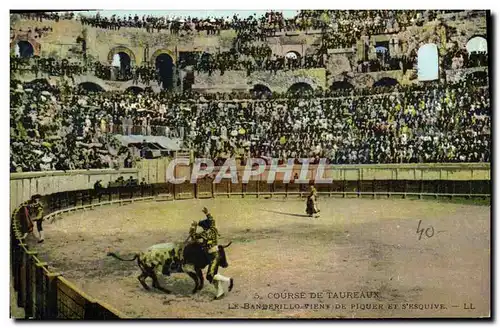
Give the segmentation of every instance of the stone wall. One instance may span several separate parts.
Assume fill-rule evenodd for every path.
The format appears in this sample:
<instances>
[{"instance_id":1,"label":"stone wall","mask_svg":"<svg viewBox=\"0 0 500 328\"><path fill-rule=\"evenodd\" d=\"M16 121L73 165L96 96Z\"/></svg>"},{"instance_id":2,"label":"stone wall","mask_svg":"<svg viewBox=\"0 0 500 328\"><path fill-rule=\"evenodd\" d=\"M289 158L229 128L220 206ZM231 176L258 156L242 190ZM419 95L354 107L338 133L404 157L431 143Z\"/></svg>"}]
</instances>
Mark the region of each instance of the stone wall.
<instances>
[{"instance_id":1,"label":"stone wall","mask_svg":"<svg viewBox=\"0 0 500 328\"><path fill-rule=\"evenodd\" d=\"M77 86L82 83L92 83L99 86L106 91L125 91L131 87L138 87L144 89L149 86L154 92L160 92L161 88L156 81L151 81L149 85L139 82L134 84L132 80L128 81L109 81L101 79L92 74L80 75L74 75L72 79L65 77L51 76L44 73L39 73L38 76L30 72L20 74L15 74L11 77L19 80L22 82L30 82L39 79L45 79L50 85L59 85L63 80L70 85Z\"/></svg>"},{"instance_id":2,"label":"stone wall","mask_svg":"<svg viewBox=\"0 0 500 328\"><path fill-rule=\"evenodd\" d=\"M195 74L195 83L192 89L199 90L206 90L210 89L214 91L251 90L255 85L260 84L268 87L271 91L280 93L285 92L295 83L307 83L314 89L319 87L326 88L326 70L322 68L320 69L302 69L290 71L279 71L275 74L269 71L262 71L254 72L249 76L243 71L228 71L221 75L220 72L214 72L210 75L207 73L199 73Z\"/></svg>"},{"instance_id":3,"label":"stone wall","mask_svg":"<svg viewBox=\"0 0 500 328\"><path fill-rule=\"evenodd\" d=\"M415 70L408 70L404 75L402 70L395 70L393 71L387 71L364 73L359 73L349 74L348 82L352 84L354 87L359 88L371 87L378 81L384 78L389 78L397 80L401 85L405 85L415 83L417 82L417 76Z\"/></svg>"},{"instance_id":4,"label":"stone wall","mask_svg":"<svg viewBox=\"0 0 500 328\"><path fill-rule=\"evenodd\" d=\"M447 82L456 82L461 80L466 76L470 74L472 74L476 72L484 72L488 75L488 68L486 67L477 67L475 68L471 68L452 70L447 70L446 73L446 78Z\"/></svg>"},{"instance_id":5,"label":"stone wall","mask_svg":"<svg viewBox=\"0 0 500 328\"><path fill-rule=\"evenodd\" d=\"M70 48L81 48L76 40L80 36L86 36L88 54L103 63L107 63L110 51L119 46L127 48L132 52L136 64L140 64L144 61L152 61L154 53L159 51L170 54L175 62L177 53L187 51L204 51L211 52L222 51L230 49L236 35L235 31L221 31L220 35L207 35L203 33L179 36L173 35L165 30L148 32L144 29L130 28L122 28L118 30L111 30L82 25L79 21L71 20L62 20L58 22L45 20L41 22L32 20L21 19L11 22L14 31L11 35L11 48L18 41L27 39L26 33L14 32L20 29L26 30L30 28L50 26L53 30L32 44L40 43L40 56L52 56L58 58L74 57L75 53L71 52ZM275 54L284 55L290 51L296 51L302 56L310 52L312 48L319 44L319 35L303 33L279 33L274 37L270 37L267 41ZM146 48L148 48L149 57L144 57Z\"/></svg>"},{"instance_id":6,"label":"stone wall","mask_svg":"<svg viewBox=\"0 0 500 328\"><path fill-rule=\"evenodd\" d=\"M156 57L161 54L169 54L175 62L180 52L199 51L214 52L228 50L231 46L236 35L234 31L221 31L220 35L208 35L204 33L180 36L172 35L167 30L148 32L144 29L130 28L122 28L118 31L84 26L77 20L46 21L41 22L14 18L11 22L11 50L19 40L27 40L34 45L35 55L81 60L81 45L76 42L78 37L86 37L88 58L109 64L116 51L124 51L130 54L135 64L140 64L146 61L153 63ZM377 42L388 41L390 54L408 55L425 43L437 43L441 57L456 42L462 49L473 36L487 36L486 17L483 12L464 12L444 15L443 23L438 20L426 23L423 27L413 26L404 31L396 33L362 37L353 49L330 49L326 67L323 71L313 70L304 70L291 72L279 72L276 76L267 72L254 73L248 78L245 72L226 72L222 77L218 72L209 77L208 74L197 74L194 89L205 90L213 87L213 91L242 90L250 89L255 84L264 84L274 91L285 91L289 86L297 81L309 83L314 87L329 87L331 83L343 79L344 72L351 72L357 61L364 58L365 54L364 44L373 45ZM274 54L281 55L293 51L302 56L312 53L321 43L321 31L278 33L266 40ZM39 39L18 30L45 26L52 26L53 30ZM396 76L401 84L414 82L412 73L404 75L398 71L393 73L384 72L377 75ZM362 77L356 76L351 83L358 86L369 85L370 77ZM122 89L115 83L107 83L108 88ZM456 29L456 33L450 35L450 29ZM327 81L323 75L328 75ZM380 78L375 76L374 81ZM365 81L360 83L356 80Z\"/></svg>"}]
</instances>

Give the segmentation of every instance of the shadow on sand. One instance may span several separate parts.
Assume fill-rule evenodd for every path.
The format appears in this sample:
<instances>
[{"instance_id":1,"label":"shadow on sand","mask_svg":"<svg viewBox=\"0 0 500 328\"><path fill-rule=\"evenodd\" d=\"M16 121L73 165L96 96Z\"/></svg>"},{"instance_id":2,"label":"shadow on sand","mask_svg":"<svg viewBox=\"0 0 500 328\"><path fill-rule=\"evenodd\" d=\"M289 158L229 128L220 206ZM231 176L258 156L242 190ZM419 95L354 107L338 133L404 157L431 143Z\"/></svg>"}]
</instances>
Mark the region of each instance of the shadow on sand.
<instances>
[{"instance_id":1,"label":"shadow on sand","mask_svg":"<svg viewBox=\"0 0 500 328\"><path fill-rule=\"evenodd\" d=\"M277 211L269 210L260 210L263 211L279 214L288 216L301 217L310 217L306 214L303 214L289 213Z\"/></svg>"}]
</instances>

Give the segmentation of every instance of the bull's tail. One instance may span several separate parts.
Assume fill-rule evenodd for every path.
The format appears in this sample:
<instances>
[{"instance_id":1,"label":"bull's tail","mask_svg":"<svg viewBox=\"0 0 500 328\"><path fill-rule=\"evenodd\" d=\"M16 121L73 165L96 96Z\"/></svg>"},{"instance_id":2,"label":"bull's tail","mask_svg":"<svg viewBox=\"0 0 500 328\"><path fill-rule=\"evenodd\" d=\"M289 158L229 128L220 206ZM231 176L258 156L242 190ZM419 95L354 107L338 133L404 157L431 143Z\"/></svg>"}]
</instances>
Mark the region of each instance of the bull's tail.
<instances>
[{"instance_id":1,"label":"bull's tail","mask_svg":"<svg viewBox=\"0 0 500 328\"><path fill-rule=\"evenodd\" d=\"M106 254L108 255L106 256L110 256L115 258L121 261L132 261L136 260L139 256L139 254L135 254L133 258L131 259L124 259L119 256L116 254L112 252L110 252Z\"/></svg>"}]
</instances>

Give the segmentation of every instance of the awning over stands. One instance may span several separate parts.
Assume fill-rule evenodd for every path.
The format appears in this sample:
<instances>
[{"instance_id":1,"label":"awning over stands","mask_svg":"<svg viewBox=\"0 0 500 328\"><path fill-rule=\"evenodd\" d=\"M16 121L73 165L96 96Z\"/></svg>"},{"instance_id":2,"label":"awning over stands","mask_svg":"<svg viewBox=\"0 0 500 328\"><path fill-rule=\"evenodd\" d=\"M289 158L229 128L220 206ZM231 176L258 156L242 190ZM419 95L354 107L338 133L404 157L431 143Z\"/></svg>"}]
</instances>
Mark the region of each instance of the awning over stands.
<instances>
[{"instance_id":1,"label":"awning over stands","mask_svg":"<svg viewBox=\"0 0 500 328\"><path fill-rule=\"evenodd\" d=\"M149 147L154 149L157 148L162 150L173 151L177 151L181 149L181 139L174 139L166 137L160 136L153 136L131 135L126 136L122 135L116 135L116 137L122 144L122 145L127 147L132 144L142 144L146 143Z\"/></svg>"}]
</instances>

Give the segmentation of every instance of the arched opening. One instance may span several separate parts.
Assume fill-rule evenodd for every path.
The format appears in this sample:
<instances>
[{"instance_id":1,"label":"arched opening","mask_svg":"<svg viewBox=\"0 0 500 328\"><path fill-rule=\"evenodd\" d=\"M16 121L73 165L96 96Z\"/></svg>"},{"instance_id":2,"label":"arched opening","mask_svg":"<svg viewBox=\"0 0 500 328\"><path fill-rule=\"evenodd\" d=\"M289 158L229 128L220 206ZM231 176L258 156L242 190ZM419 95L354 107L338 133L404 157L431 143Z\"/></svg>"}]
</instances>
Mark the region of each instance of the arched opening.
<instances>
[{"instance_id":1,"label":"arched opening","mask_svg":"<svg viewBox=\"0 0 500 328\"><path fill-rule=\"evenodd\" d=\"M379 57L385 54L389 51L387 47L383 45L379 45L375 48L377 56L379 56Z\"/></svg>"},{"instance_id":2,"label":"arched opening","mask_svg":"<svg viewBox=\"0 0 500 328\"><path fill-rule=\"evenodd\" d=\"M145 91L140 87L134 86L132 86L128 88L125 91L125 93L133 94L136 95L141 93Z\"/></svg>"},{"instance_id":3,"label":"arched opening","mask_svg":"<svg viewBox=\"0 0 500 328\"><path fill-rule=\"evenodd\" d=\"M301 57L299 53L294 51L290 51L285 54L286 62L286 63L289 68L296 68L300 67Z\"/></svg>"},{"instance_id":4,"label":"arched opening","mask_svg":"<svg viewBox=\"0 0 500 328\"><path fill-rule=\"evenodd\" d=\"M346 81L335 81L337 82L333 82L330 88L330 90L348 89L351 89L355 87L350 83Z\"/></svg>"},{"instance_id":5,"label":"arched opening","mask_svg":"<svg viewBox=\"0 0 500 328\"><path fill-rule=\"evenodd\" d=\"M300 83L296 83L291 86L290 87L287 92L290 94L300 94L309 93L313 91L313 88L308 83L302 82L298 82Z\"/></svg>"},{"instance_id":6,"label":"arched opening","mask_svg":"<svg viewBox=\"0 0 500 328\"><path fill-rule=\"evenodd\" d=\"M483 52L487 53L487 41L484 37L478 36L472 38L467 42L466 47L467 50L469 54L473 52Z\"/></svg>"},{"instance_id":7,"label":"arched opening","mask_svg":"<svg viewBox=\"0 0 500 328\"><path fill-rule=\"evenodd\" d=\"M299 53L295 51L290 51L285 54L285 58L294 60L299 59L301 58L299 57L301 57Z\"/></svg>"},{"instance_id":8,"label":"arched opening","mask_svg":"<svg viewBox=\"0 0 500 328\"><path fill-rule=\"evenodd\" d=\"M19 41L16 45L16 49L15 51L17 56L23 58L29 58L33 56L34 54L34 49L31 43L27 41Z\"/></svg>"},{"instance_id":9,"label":"arched opening","mask_svg":"<svg viewBox=\"0 0 500 328\"><path fill-rule=\"evenodd\" d=\"M119 52L115 54L114 53L111 67L112 65L114 70L115 75L115 79L121 81L126 81L131 79L132 78L131 73L131 59L129 55L127 53L123 52Z\"/></svg>"},{"instance_id":10,"label":"arched opening","mask_svg":"<svg viewBox=\"0 0 500 328\"><path fill-rule=\"evenodd\" d=\"M271 90L266 86L261 84L255 84L251 91L253 97L258 98L267 98L271 96L272 94Z\"/></svg>"},{"instance_id":11,"label":"arched opening","mask_svg":"<svg viewBox=\"0 0 500 328\"><path fill-rule=\"evenodd\" d=\"M119 68L121 64L120 56L119 54L115 54L113 55L113 59L111 65L111 66L116 67L118 67Z\"/></svg>"},{"instance_id":12,"label":"arched opening","mask_svg":"<svg viewBox=\"0 0 500 328\"><path fill-rule=\"evenodd\" d=\"M163 89L172 89L174 85L174 79L173 75L174 71L174 65L172 57L166 53L162 53L156 57L155 62L156 68L159 75L161 84Z\"/></svg>"},{"instance_id":13,"label":"arched opening","mask_svg":"<svg viewBox=\"0 0 500 328\"><path fill-rule=\"evenodd\" d=\"M78 85L78 90L80 93L93 92L103 92L104 90L101 86L95 83L91 82L83 82Z\"/></svg>"},{"instance_id":14,"label":"arched opening","mask_svg":"<svg viewBox=\"0 0 500 328\"><path fill-rule=\"evenodd\" d=\"M385 78L382 78L373 84L373 87L379 87L394 86L399 84L397 80L392 78L387 77L383 77Z\"/></svg>"},{"instance_id":15,"label":"arched opening","mask_svg":"<svg viewBox=\"0 0 500 328\"><path fill-rule=\"evenodd\" d=\"M386 66L390 59L389 46L389 42L387 41L385 42L378 42L375 47L376 56L378 62L376 66L380 66L376 69L378 70L382 70L381 69Z\"/></svg>"},{"instance_id":16,"label":"arched opening","mask_svg":"<svg viewBox=\"0 0 500 328\"><path fill-rule=\"evenodd\" d=\"M439 77L439 64L438 49L436 44L425 44L419 48L417 56L418 56L418 81L426 81L437 80Z\"/></svg>"},{"instance_id":17,"label":"arched opening","mask_svg":"<svg viewBox=\"0 0 500 328\"><path fill-rule=\"evenodd\" d=\"M466 47L467 51L469 55L468 62L468 67L477 67L488 66L488 61L487 40L483 37L477 36L472 38L467 42Z\"/></svg>"}]
</instances>

